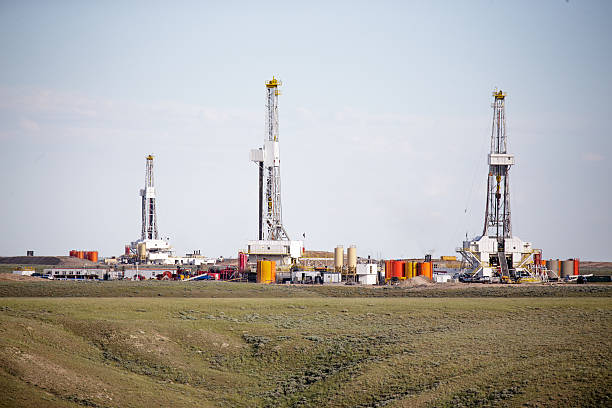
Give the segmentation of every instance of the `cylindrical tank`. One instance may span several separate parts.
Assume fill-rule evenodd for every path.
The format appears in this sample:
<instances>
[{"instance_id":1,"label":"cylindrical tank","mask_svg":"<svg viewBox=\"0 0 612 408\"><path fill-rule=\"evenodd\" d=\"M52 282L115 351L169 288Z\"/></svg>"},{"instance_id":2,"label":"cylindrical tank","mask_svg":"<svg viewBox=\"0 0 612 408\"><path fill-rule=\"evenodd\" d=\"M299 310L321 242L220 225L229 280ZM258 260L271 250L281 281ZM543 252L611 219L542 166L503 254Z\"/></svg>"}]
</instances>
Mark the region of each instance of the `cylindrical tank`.
<instances>
[{"instance_id":1,"label":"cylindrical tank","mask_svg":"<svg viewBox=\"0 0 612 408\"><path fill-rule=\"evenodd\" d=\"M574 260L566 260L561 262L561 273L560 275L563 279L563 277L567 277L573 275L574 271Z\"/></svg>"},{"instance_id":2,"label":"cylindrical tank","mask_svg":"<svg viewBox=\"0 0 612 408\"><path fill-rule=\"evenodd\" d=\"M547 261L545 259L541 259L541 266L546 267L547 265Z\"/></svg>"},{"instance_id":3,"label":"cylindrical tank","mask_svg":"<svg viewBox=\"0 0 612 408\"><path fill-rule=\"evenodd\" d=\"M557 260L551 260L553 259L546 261L546 268L551 271L556 275L559 276L560 271L559 270L559 261Z\"/></svg>"},{"instance_id":4,"label":"cylindrical tank","mask_svg":"<svg viewBox=\"0 0 612 408\"><path fill-rule=\"evenodd\" d=\"M334 266L336 271L340 271L342 269L344 262L344 253L343 246L339 245L335 248L334 255Z\"/></svg>"},{"instance_id":5,"label":"cylindrical tank","mask_svg":"<svg viewBox=\"0 0 612 408\"><path fill-rule=\"evenodd\" d=\"M433 279L433 273L432 262L423 262L422 265L421 274L424 276L428 277L429 279Z\"/></svg>"},{"instance_id":6,"label":"cylindrical tank","mask_svg":"<svg viewBox=\"0 0 612 408\"><path fill-rule=\"evenodd\" d=\"M416 265L416 276L418 276L422 275L422 262L417 262Z\"/></svg>"},{"instance_id":7,"label":"cylindrical tank","mask_svg":"<svg viewBox=\"0 0 612 408\"><path fill-rule=\"evenodd\" d=\"M276 263L275 261L271 261L271 278L270 283L276 283Z\"/></svg>"},{"instance_id":8,"label":"cylindrical tank","mask_svg":"<svg viewBox=\"0 0 612 408\"><path fill-rule=\"evenodd\" d=\"M98 262L98 252L96 251L90 251L89 254L88 259L93 262Z\"/></svg>"},{"instance_id":9,"label":"cylindrical tank","mask_svg":"<svg viewBox=\"0 0 612 408\"><path fill-rule=\"evenodd\" d=\"M357 255L356 246L352 245L348 248L347 253L347 257L348 267L351 268L356 268L357 264Z\"/></svg>"},{"instance_id":10,"label":"cylindrical tank","mask_svg":"<svg viewBox=\"0 0 612 408\"><path fill-rule=\"evenodd\" d=\"M272 264L275 262L265 261L258 261L257 266L257 283L262 283L266 284L272 282Z\"/></svg>"},{"instance_id":11,"label":"cylindrical tank","mask_svg":"<svg viewBox=\"0 0 612 408\"><path fill-rule=\"evenodd\" d=\"M239 252L238 257L239 265L239 271L245 271L247 268L248 255L242 252Z\"/></svg>"},{"instance_id":12,"label":"cylindrical tank","mask_svg":"<svg viewBox=\"0 0 612 408\"><path fill-rule=\"evenodd\" d=\"M84 251L77 251L77 257L80 259L84 259Z\"/></svg>"},{"instance_id":13,"label":"cylindrical tank","mask_svg":"<svg viewBox=\"0 0 612 408\"><path fill-rule=\"evenodd\" d=\"M145 260L146 258L146 243L138 243L137 248L138 256L140 260Z\"/></svg>"},{"instance_id":14,"label":"cylindrical tank","mask_svg":"<svg viewBox=\"0 0 612 408\"><path fill-rule=\"evenodd\" d=\"M387 280L391 279L392 275L391 265L391 261L390 260L386 260L388 261L385 261L385 280Z\"/></svg>"},{"instance_id":15,"label":"cylindrical tank","mask_svg":"<svg viewBox=\"0 0 612 408\"><path fill-rule=\"evenodd\" d=\"M399 278L403 277L403 267L404 263L401 261L394 260L396 261L391 261L392 277L393 278Z\"/></svg>"},{"instance_id":16,"label":"cylindrical tank","mask_svg":"<svg viewBox=\"0 0 612 408\"><path fill-rule=\"evenodd\" d=\"M406 278L409 279L410 279L414 277L413 271L413 262L411 261L406 261L405 267L406 273Z\"/></svg>"},{"instance_id":17,"label":"cylindrical tank","mask_svg":"<svg viewBox=\"0 0 612 408\"><path fill-rule=\"evenodd\" d=\"M535 253L533 256L534 260L534 264L537 268L538 267L541 265L541 255L540 253Z\"/></svg>"},{"instance_id":18,"label":"cylindrical tank","mask_svg":"<svg viewBox=\"0 0 612 408\"><path fill-rule=\"evenodd\" d=\"M574 259L574 265L573 274L576 275L580 275L580 263L579 259Z\"/></svg>"}]
</instances>

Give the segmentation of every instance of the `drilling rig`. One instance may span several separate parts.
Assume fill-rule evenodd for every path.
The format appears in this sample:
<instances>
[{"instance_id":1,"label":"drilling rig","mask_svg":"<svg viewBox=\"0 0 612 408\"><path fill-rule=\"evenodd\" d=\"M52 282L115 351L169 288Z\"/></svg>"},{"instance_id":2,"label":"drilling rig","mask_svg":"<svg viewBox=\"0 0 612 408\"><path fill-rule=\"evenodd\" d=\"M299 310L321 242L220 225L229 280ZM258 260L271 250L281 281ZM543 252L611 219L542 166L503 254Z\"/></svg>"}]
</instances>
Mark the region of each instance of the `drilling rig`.
<instances>
[{"instance_id":1,"label":"drilling rig","mask_svg":"<svg viewBox=\"0 0 612 408\"><path fill-rule=\"evenodd\" d=\"M140 190L140 195L142 198L142 225L141 240L151 239L158 239L157 221L155 203L156 197L154 184L153 165L153 161L154 159L152 155L147 155L146 161L145 188Z\"/></svg>"},{"instance_id":2,"label":"drilling rig","mask_svg":"<svg viewBox=\"0 0 612 408\"><path fill-rule=\"evenodd\" d=\"M256 163L258 170L258 241L248 241L247 253L250 262L262 259L274 260L281 265L293 264L303 251L303 241L291 241L282 221L281 190L279 132L278 109L279 86L283 83L274 77L266 83L266 129L263 148L250 150L250 160Z\"/></svg>"},{"instance_id":3,"label":"drilling rig","mask_svg":"<svg viewBox=\"0 0 612 408\"><path fill-rule=\"evenodd\" d=\"M156 192L154 182L154 156L149 154L146 158L145 183L144 188L140 189L142 217L141 238L138 240L126 245L125 257L131 262L146 263L169 263L173 257L173 250L168 241L159 238L158 233L156 209Z\"/></svg>"},{"instance_id":4,"label":"drilling rig","mask_svg":"<svg viewBox=\"0 0 612 408\"><path fill-rule=\"evenodd\" d=\"M505 105L507 95L502 91L494 90L493 95L493 120L488 161L487 191L483 234L471 240L464 241L462 247L456 250L463 256L463 262L468 265L466 272L475 280L487 282L512 282L542 280L540 265L534 265L534 255L541 255L541 250L532 248L532 244L512 235L509 171L515 163L514 155L508 153Z\"/></svg>"}]
</instances>

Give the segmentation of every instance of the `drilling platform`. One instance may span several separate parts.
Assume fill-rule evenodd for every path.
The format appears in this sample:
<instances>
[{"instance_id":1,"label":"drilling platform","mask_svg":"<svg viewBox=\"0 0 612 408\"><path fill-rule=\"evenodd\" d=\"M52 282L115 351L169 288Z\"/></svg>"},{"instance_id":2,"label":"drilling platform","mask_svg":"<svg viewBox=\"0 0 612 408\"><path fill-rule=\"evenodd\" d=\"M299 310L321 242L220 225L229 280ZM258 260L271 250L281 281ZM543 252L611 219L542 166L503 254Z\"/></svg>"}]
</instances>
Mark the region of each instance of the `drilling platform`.
<instances>
[{"instance_id":1,"label":"drilling platform","mask_svg":"<svg viewBox=\"0 0 612 408\"><path fill-rule=\"evenodd\" d=\"M156 192L154 182L154 156L149 154L146 158L145 185L144 189L140 189L142 217L142 221L141 238L126 246L124 255L140 263L161 263L159 264L173 263L173 249L167 240L159 239L158 234L156 207Z\"/></svg>"},{"instance_id":2,"label":"drilling platform","mask_svg":"<svg viewBox=\"0 0 612 408\"><path fill-rule=\"evenodd\" d=\"M541 250L532 248L532 244L512 235L512 230L510 204L510 188L509 173L510 169L516 162L513 154L508 153L505 105L507 95L502 91L494 90L493 95L493 120L488 161L487 193L483 231L482 235L463 242L463 246L456 251L461 254L466 265L465 272L475 280L487 282L505 282L538 281L546 278L546 274L534 260L540 258Z\"/></svg>"},{"instance_id":3,"label":"drilling platform","mask_svg":"<svg viewBox=\"0 0 612 408\"><path fill-rule=\"evenodd\" d=\"M266 83L266 133L263 148L250 150L250 160L256 163L258 167L258 240L247 242L247 253L249 257L249 262L255 262L259 260L274 260L280 265L291 265L303 254L303 241L291 241L282 221L279 133L278 108L278 97L280 93L278 88L282 85L281 81L274 77Z\"/></svg>"}]
</instances>

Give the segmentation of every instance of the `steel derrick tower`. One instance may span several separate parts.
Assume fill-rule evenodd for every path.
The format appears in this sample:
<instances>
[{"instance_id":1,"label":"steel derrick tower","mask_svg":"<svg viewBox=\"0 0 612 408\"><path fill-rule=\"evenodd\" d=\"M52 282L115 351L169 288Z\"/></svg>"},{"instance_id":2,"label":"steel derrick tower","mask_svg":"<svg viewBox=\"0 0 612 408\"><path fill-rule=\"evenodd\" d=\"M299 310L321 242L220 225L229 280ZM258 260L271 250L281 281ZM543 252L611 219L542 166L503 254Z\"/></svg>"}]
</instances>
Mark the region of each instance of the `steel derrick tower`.
<instances>
[{"instance_id":1,"label":"steel derrick tower","mask_svg":"<svg viewBox=\"0 0 612 408\"><path fill-rule=\"evenodd\" d=\"M290 240L282 221L281 188L279 145L278 101L280 81L273 77L272 80L266 82L266 136L263 149L251 150L251 161L257 162L259 169L259 240Z\"/></svg>"},{"instance_id":2,"label":"steel derrick tower","mask_svg":"<svg viewBox=\"0 0 612 408\"><path fill-rule=\"evenodd\" d=\"M514 163L514 155L507 153L507 137L505 107L505 100L506 94L501 91L494 91L492 131L488 159L489 169L487 187L487 199L483 235L497 239L499 248L503 251L504 239L512 237L511 224L509 170Z\"/></svg>"},{"instance_id":3,"label":"steel derrick tower","mask_svg":"<svg viewBox=\"0 0 612 408\"><path fill-rule=\"evenodd\" d=\"M145 188L140 190L140 194L142 198L142 225L141 240L153 239L158 240L158 233L156 211L156 196L154 184L153 167L153 156L149 154L146 159Z\"/></svg>"}]
</instances>

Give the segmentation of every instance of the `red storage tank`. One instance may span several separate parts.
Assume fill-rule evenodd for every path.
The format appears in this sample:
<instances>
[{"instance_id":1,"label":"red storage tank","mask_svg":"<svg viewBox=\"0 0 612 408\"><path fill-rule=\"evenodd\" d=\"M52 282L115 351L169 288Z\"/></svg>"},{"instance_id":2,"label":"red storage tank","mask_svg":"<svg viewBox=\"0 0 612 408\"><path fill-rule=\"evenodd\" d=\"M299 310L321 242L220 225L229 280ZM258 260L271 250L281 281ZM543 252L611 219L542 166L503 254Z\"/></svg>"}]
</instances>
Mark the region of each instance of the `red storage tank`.
<instances>
[{"instance_id":1,"label":"red storage tank","mask_svg":"<svg viewBox=\"0 0 612 408\"><path fill-rule=\"evenodd\" d=\"M536 253L535 255L534 253L534 265L538 267L541 265L541 254Z\"/></svg>"},{"instance_id":2,"label":"red storage tank","mask_svg":"<svg viewBox=\"0 0 612 408\"><path fill-rule=\"evenodd\" d=\"M245 271L247 268L248 255L242 252L239 252L238 257L239 265L239 271Z\"/></svg>"},{"instance_id":3,"label":"red storage tank","mask_svg":"<svg viewBox=\"0 0 612 408\"><path fill-rule=\"evenodd\" d=\"M394 261L391 261L392 277L394 278L398 278L398 279L403 277L404 267L404 263L401 261L396 261L398 260Z\"/></svg>"},{"instance_id":4,"label":"red storage tank","mask_svg":"<svg viewBox=\"0 0 612 408\"><path fill-rule=\"evenodd\" d=\"M76 250L70 250L69 255L71 257L75 257L76 255Z\"/></svg>"},{"instance_id":5,"label":"red storage tank","mask_svg":"<svg viewBox=\"0 0 612 408\"><path fill-rule=\"evenodd\" d=\"M576 275L580 275L580 263L579 259L574 259L574 263L573 274Z\"/></svg>"},{"instance_id":6,"label":"red storage tank","mask_svg":"<svg viewBox=\"0 0 612 408\"><path fill-rule=\"evenodd\" d=\"M391 279L392 275L391 266L391 261L387 260L386 262L385 260L385 278L386 280Z\"/></svg>"},{"instance_id":7,"label":"red storage tank","mask_svg":"<svg viewBox=\"0 0 612 408\"><path fill-rule=\"evenodd\" d=\"M423 266L423 262L417 262L417 276L423 275L422 274Z\"/></svg>"}]
</instances>

